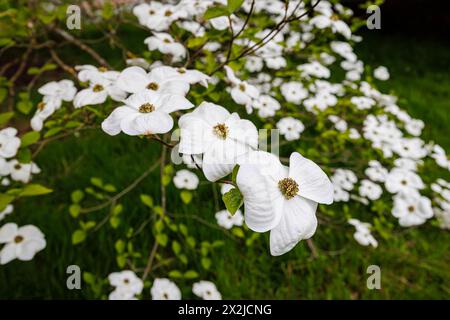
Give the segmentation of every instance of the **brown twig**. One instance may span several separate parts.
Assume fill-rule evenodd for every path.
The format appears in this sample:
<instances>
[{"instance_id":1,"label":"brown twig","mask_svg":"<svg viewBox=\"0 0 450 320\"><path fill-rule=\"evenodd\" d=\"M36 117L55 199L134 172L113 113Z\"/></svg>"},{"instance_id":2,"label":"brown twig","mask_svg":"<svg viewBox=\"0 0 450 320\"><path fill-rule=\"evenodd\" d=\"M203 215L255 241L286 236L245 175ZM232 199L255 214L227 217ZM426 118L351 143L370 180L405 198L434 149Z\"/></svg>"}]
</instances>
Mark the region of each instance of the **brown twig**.
<instances>
[{"instance_id":1,"label":"brown twig","mask_svg":"<svg viewBox=\"0 0 450 320\"><path fill-rule=\"evenodd\" d=\"M76 78L77 76L77 74L74 68L71 67L62 61L62 60L58 55L55 50L51 49L50 48L50 53L53 60L57 63L60 68L69 73Z\"/></svg>"},{"instance_id":2,"label":"brown twig","mask_svg":"<svg viewBox=\"0 0 450 320\"><path fill-rule=\"evenodd\" d=\"M85 44L81 41L62 29L56 28L55 27L55 32L68 41L79 47L82 50L89 54L93 58L100 64L110 69L112 69L111 68L107 61L103 58L94 50L90 47Z\"/></svg>"}]
</instances>

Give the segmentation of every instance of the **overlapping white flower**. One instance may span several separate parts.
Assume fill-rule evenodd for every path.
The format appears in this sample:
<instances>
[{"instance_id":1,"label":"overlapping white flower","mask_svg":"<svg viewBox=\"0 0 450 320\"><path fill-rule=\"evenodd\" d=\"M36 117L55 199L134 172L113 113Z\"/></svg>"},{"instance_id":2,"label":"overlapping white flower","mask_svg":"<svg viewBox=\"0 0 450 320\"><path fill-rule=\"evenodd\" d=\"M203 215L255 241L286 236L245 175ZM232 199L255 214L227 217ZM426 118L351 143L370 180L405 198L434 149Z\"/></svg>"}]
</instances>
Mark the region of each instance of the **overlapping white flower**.
<instances>
[{"instance_id":1,"label":"overlapping white flower","mask_svg":"<svg viewBox=\"0 0 450 320\"><path fill-rule=\"evenodd\" d=\"M32 260L36 253L42 250L46 247L46 242L43 234L37 227L30 225L19 227L14 223L6 223L0 229L0 244L4 244L4 245L0 252L0 264L3 265L15 259L23 261L28 261Z\"/></svg>"},{"instance_id":2,"label":"overlapping white flower","mask_svg":"<svg viewBox=\"0 0 450 320\"><path fill-rule=\"evenodd\" d=\"M152 51L156 50L164 54L172 56L172 60L175 62L180 61L186 57L187 52L185 47L180 43L175 41L175 40L169 33L159 32L153 32L153 36L148 37L144 41L145 44L147 44L149 50Z\"/></svg>"},{"instance_id":3,"label":"overlapping white flower","mask_svg":"<svg viewBox=\"0 0 450 320\"><path fill-rule=\"evenodd\" d=\"M243 216L241 210L237 210L233 215L227 210L222 210L215 213L215 217L218 225L226 229L230 229L234 226L242 226L244 221L244 217Z\"/></svg>"},{"instance_id":4,"label":"overlapping white flower","mask_svg":"<svg viewBox=\"0 0 450 320\"><path fill-rule=\"evenodd\" d=\"M219 300L223 299L215 284L209 281L201 280L201 281L194 283L192 289L193 293L199 297L205 300Z\"/></svg>"},{"instance_id":5,"label":"overlapping white flower","mask_svg":"<svg viewBox=\"0 0 450 320\"><path fill-rule=\"evenodd\" d=\"M134 296L141 294L144 286L143 281L139 278L136 275L133 271L127 270L123 270L125 271L111 273L108 278L110 285L115 287L115 290L111 292L109 296L109 300L133 300L137 298Z\"/></svg>"},{"instance_id":6,"label":"overlapping white flower","mask_svg":"<svg viewBox=\"0 0 450 320\"><path fill-rule=\"evenodd\" d=\"M257 232L263 232L270 231L270 250L272 255L281 255L289 251L301 240L310 238L315 232L317 225L317 220L315 213L318 203L331 204L333 200L333 187L327 176L316 164L297 153L293 153L290 157L290 167L283 166L276 156L262 151L256 151L247 155L246 159L241 161L237 177L237 185L244 198L245 222L250 229Z\"/></svg>"},{"instance_id":7,"label":"overlapping white flower","mask_svg":"<svg viewBox=\"0 0 450 320\"><path fill-rule=\"evenodd\" d=\"M170 280L166 278L156 278L154 281L150 293L151 291L152 300L181 300L181 292L175 283Z\"/></svg>"},{"instance_id":8,"label":"overlapping white flower","mask_svg":"<svg viewBox=\"0 0 450 320\"><path fill-rule=\"evenodd\" d=\"M248 120L241 119L237 113L231 113L221 106L207 102L203 102L192 112L184 115L179 119L180 137L179 151L184 154L193 155L203 154L202 170L208 180L215 181L231 173L236 163L238 158L250 151L257 148L258 140L258 133L254 124Z\"/></svg>"},{"instance_id":9,"label":"overlapping white flower","mask_svg":"<svg viewBox=\"0 0 450 320\"><path fill-rule=\"evenodd\" d=\"M151 90L145 90L133 94L124 101L125 105L116 108L102 123L102 130L111 135L116 135L122 131L126 134L131 135L148 135L165 133L170 131L173 126L173 120L169 113L179 110L189 109L194 105L181 95L159 94Z\"/></svg>"},{"instance_id":10,"label":"overlapping white flower","mask_svg":"<svg viewBox=\"0 0 450 320\"><path fill-rule=\"evenodd\" d=\"M353 234L354 238L360 245L364 246L368 246L370 245L375 248L379 245L377 241L370 232L371 224L369 223L362 222L357 219L349 219L348 223L354 226L356 230L357 231Z\"/></svg>"}]
</instances>

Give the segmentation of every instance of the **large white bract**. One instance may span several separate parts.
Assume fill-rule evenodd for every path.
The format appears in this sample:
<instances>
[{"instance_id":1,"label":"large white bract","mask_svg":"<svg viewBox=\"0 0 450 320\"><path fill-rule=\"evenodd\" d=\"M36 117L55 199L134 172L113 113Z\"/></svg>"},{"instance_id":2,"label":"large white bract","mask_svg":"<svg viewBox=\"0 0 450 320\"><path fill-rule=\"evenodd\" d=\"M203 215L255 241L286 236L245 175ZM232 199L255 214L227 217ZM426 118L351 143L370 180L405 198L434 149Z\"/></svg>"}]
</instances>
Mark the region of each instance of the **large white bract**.
<instances>
[{"instance_id":1,"label":"large white bract","mask_svg":"<svg viewBox=\"0 0 450 320\"><path fill-rule=\"evenodd\" d=\"M316 212L319 205L329 205L335 202L336 216L343 214L342 205L347 209L345 219L357 229L353 236L359 244L376 248L379 244L374 235L377 230L369 223L359 221L361 204L369 210L382 207L376 214L385 215L389 211L401 227L418 226L437 215L442 228L450 228L450 184L442 179L432 182L424 178L426 165L435 165L450 170L450 162L444 149L438 145L419 138L425 123L412 117L398 106L397 97L379 92L374 78L385 82L390 76L388 69L380 65L370 75L352 47L362 39L351 32L351 10L325 0L319 1L311 7L298 0L245 0L241 8L228 16L215 16L208 20L204 16L207 9L218 4L227 5L227 0L183 0L176 4L156 2L138 4L131 10L139 23L148 30L148 37L142 40L149 50L140 56L131 55L124 60L122 70L111 70L103 66L83 65L75 67L78 79L77 88L72 80L51 81L37 89L42 98L30 123L33 130L49 132L49 117L60 121L76 107L81 115L96 110L102 119L101 128L108 135L124 134L157 140L167 147L174 147L164 139L167 133L179 134L178 150L184 163L197 172L188 171L181 164L173 179L165 179L165 183L172 183L186 196L209 181L223 183L224 199L231 195L235 204L243 198L243 210L232 216L229 211L216 209L215 217L220 227L231 229L245 225L254 232L270 232L270 253L276 257L292 250L301 240L312 238L318 226ZM0 175L2 187L13 183L28 184L41 169L30 159L24 161L18 156L22 143L15 128L9 127L0 131ZM15 259L27 261L46 246L43 233L34 226L19 227L10 222L0 226L0 263L5 264ZM144 283L133 271L125 270L108 275L109 282L115 289L109 294L109 299L136 299L143 293ZM153 299L181 299L181 291L174 282L166 278L154 278L150 291ZM260 150L258 129L275 129L280 132L280 156ZM204 299L222 299L213 282L201 281L193 284L192 293ZM264 17L268 23L259 30L255 24L245 22L248 14ZM13 206L5 206L0 213L0 220L10 219ZM358 210L353 210L350 204L358 204ZM335 72L343 77L332 77Z\"/></svg>"}]
</instances>

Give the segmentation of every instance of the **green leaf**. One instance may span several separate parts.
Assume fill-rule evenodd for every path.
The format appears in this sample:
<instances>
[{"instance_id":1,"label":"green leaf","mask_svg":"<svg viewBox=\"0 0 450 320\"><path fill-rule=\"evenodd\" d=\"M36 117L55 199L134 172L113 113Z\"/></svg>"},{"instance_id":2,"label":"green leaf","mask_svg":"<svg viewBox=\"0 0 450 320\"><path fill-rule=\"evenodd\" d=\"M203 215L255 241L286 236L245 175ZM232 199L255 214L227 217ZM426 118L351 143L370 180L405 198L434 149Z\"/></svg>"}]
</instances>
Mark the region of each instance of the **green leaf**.
<instances>
[{"instance_id":1,"label":"green leaf","mask_svg":"<svg viewBox=\"0 0 450 320\"><path fill-rule=\"evenodd\" d=\"M157 235L156 236L156 241L163 247L167 246L168 238L167 234L159 234Z\"/></svg>"},{"instance_id":2,"label":"green leaf","mask_svg":"<svg viewBox=\"0 0 450 320\"><path fill-rule=\"evenodd\" d=\"M71 193L71 199L73 203L78 203L84 198L84 194L83 191L79 190L76 190Z\"/></svg>"},{"instance_id":3,"label":"green leaf","mask_svg":"<svg viewBox=\"0 0 450 320\"><path fill-rule=\"evenodd\" d=\"M124 252L125 248L125 242L123 240L119 239L120 240L117 240L115 244L115 248L118 253L120 253Z\"/></svg>"},{"instance_id":4,"label":"green leaf","mask_svg":"<svg viewBox=\"0 0 450 320\"><path fill-rule=\"evenodd\" d=\"M123 268L126 264L126 255L119 255L121 256L117 256L116 260L119 267L119 268Z\"/></svg>"},{"instance_id":5,"label":"green leaf","mask_svg":"<svg viewBox=\"0 0 450 320\"><path fill-rule=\"evenodd\" d=\"M141 193L140 198L141 202L150 208L152 208L154 204L153 198L150 195L142 194Z\"/></svg>"},{"instance_id":6,"label":"green leaf","mask_svg":"<svg viewBox=\"0 0 450 320\"><path fill-rule=\"evenodd\" d=\"M161 220L157 220L155 223L155 229L157 233L158 234L162 232L164 228L164 222Z\"/></svg>"},{"instance_id":7,"label":"green leaf","mask_svg":"<svg viewBox=\"0 0 450 320\"><path fill-rule=\"evenodd\" d=\"M201 258L201 263L203 267L205 270L209 270L211 266L212 263L210 259L205 257Z\"/></svg>"},{"instance_id":8,"label":"green leaf","mask_svg":"<svg viewBox=\"0 0 450 320\"><path fill-rule=\"evenodd\" d=\"M110 221L109 221L112 228L117 229L121 222L121 219L118 217L114 216L110 218Z\"/></svg>"},{"instance_id":9,"label":"green leaf","mask_svg":"<svg viewBox=\"0 0 450 320\"><path fill-rule=\"evenodd\" d=\"M188 230L186 226L187 225L182 224L178 224L180 225L178 226L180 231L182 234L183 235L186 237L188 234Z\"/></svg>"},{"instance_id":10,"label":"green leaf","mask_svg":"<svg viewBox=\"0 0 450 320\"><path fill-rule=\"evenodd\" d=\"M245 0L228 0L227 3L227 4L228 9L231 13L234 12L241 7L244 1Z\"/></svg>"},{"instance_id":11,"label":"green leaf","mask_svg":"<svg viewBox=\"0 0 450 320\"><path fill-rule=\"evenodd\" d=\"M40 138L40 133L36 131L32 131L24 134L21 138L21 148L23 148L33 144L39 140Z\"/></svg>"},{"instance_id":12,"label":"green leaf","mask_svg":"<svg viewBox=\"0 0 450 320\"><path fill-rule=\"evenodd\" d=\"M222 16L228 16L230 13L227 7L219 5L220 6L217 6L211 7L207 9L204 15L204 19L207 20Z\"/></svg>"},{"instance_id":13,"label":"green leaf","mask_svg":"<svg viewBox=\"0 0 450 320\"><path fill-rule=\"evenodd\" d=\"M111 184L107 184L103 186L103 190L104 190L111 193L116 192L117 190L115 186Z\"/></svg>"},{"instance_id":14,"label":"green leaf","mask_svg":"<svg viewBox=\"0 0 450 320\"><path fill-rule=\"evenodd\" d=\"M245 236L243 230L240 228L236 227L231 230L232 234L233 234L238 237L240 238L244 238Z\"/></svg>"},{"instance_id":15,"label":"green leaf","mask_svg":"<svg viewBox=\"0 0 450 320\"><path fill-rule=\"evenodd\" d=\"M14 116L14 112L3 112L5 113L0 113L0 126L4 125L5 124ZM0 103L1 103L3 99L2 98L2 89L4 88L0 88ZM4 90L6 90L5 88Z\"/></svg>"},{"instance_id":16,"label":"green leaf","mask_svg":"<svg viewBox=\"0 0 450 320\"><path fill-rule=\"evenodd\" d=\"M235 184L236 182L237 175L240 167L241 166L237 165L233 168L232 175L232 180Z\"/></svg>"},{"instance_id":17,"label":"green leaf","mask_svg":"<svg viewBox=\"0 0 450 320\"><path fill-rule=\"evenodd\" d=\"M123 210L123 206L122 204L118 204L116 205L115 205L112 211L112 215L115 216L119 215Z\"/></svg>"},{"instance_id":18,"label":"green leaf","mask_svg":"<svg viewBox=\"0 0 450 320\"><path fill-rule=\"evenodd\" d=\"M186 255L184 254L180 254L178 257L183 264L187 265L188 263L188 259Z\"/></svg>"},{"instance_id":19,"label":"green leaf","mask_svg":"<svg viewBox=\"0 0 450 320\"><path fill-rule=\"evenodd\" d=\"M193 197L193 195L190 191L184 190L180 193L181 200L182 198L183 203L188 204L190 203Z\"/></svg>"},{"instance_id":20,"label":"green leaf","mask_svg":"<svg viewBox=\"0 0 450 320\"><path fill-rule=\"evenodd\" d=\"M71 216L75 218L79 216L81 208L80 205L76 204L72 204L69 208L69 212Z\"/></svg>"},{"instance_id":21,"label":"green leaf","mask_svg":"<svg viewBox=\"0 0 450 320\"><path fill-rule=\"evenodd\" d=\"M30 149L26 148L24 149L20 149L17 155L17 160L21 163L25 164L30 163L32 159L32 155Z\"/></svg>"},{"instance_id":22,"label":"green leaf","mask_svg":"<svg viewBox=\"0 0 450 320\"><path fill-rule=\"evenodd\" d=\"M195 271L193 270L189 270L184 273L183 277L187 279L194 279L198 277L200 275Z\"/></svg>"},{"instance_id":23,"label":"green leaf","mask_svg":"<svg viewBox=\"0 0 450 320\"><path fill-rule=\"evenodd\" d=\"M24 197L31 196L35 196L47 194L53 192L53 190L39 184L30 184L25 186L19 196Z\"/></svg>"},{"instance_id":24,"label":"green leaf","mask_svg":"<svg viewBox=\"0 0 450 320\"><path fill-rule=\"evenodd\" d=\"M232 214L233 214L240 208L243 203L243 198L240 192L237 188L233 188L222 196L222 199L228 211Z\"/></svg>"},{"instance_id":25,"label":"green leaf","mask_svg":"<svg viewBox=\"0 0 450 320\"><path fill-rule=\"evenodd\" d=\"M181 252L181 246L175 239L172 243L172 248L173 252L177 255Z\"/></svg>"},{"instance_id":26,"label":"green leaf","mask_svg":"<svg viewBox=\"0 0 450 320\"><path fill-rule=\"evenodd\" d=\"M187 43L187 47L189 48L193 48L201 46L208 40L208 37L204 36L200 37L190 38Z\"/></svg>"},{"instance_id":27,"label":"green leaf","mask_svg":"<svg viewBox=\"0 0 450 320\"><path fill-rule=\"evenodd\" d=\"M86 282L88 284L94 284L95 282L95 276L91 273L87 272L83 272L83 278L84 282Z\"/></svg>"},{"instance_id":28,"label":"green leaf","mask_svg":"<svg viewBox=\"0 0 450 320\"><path fill-rule=\"evenodd\" d=\"M5 209L7 205L13 201L15 197L13 196L1 193L0 194L0 212L4 210Z\"/></svg>"},{"instance_id":29,"label":"green leaf","mask_svg":"<svg viewBox=\"0 0 450 320\"><path fill-rule=\"evenodd\" d=\"M92 184L97 187L102 188L103 188L103 183L102 179L101 179L97 177L92 177L90 180L91 184Z\"/></svg>"},{"instance_id":30,"label":"green leaf","mask_svg":"<svg viewBox=\"0 0 450 320\"><path fill-rule=\"evenodd\" d=\"M28 114L31 110L33 106L31 102L30 101L22 100L17 103L17 108L20 112L24 114Z\"/></svg>"},{"instance_id":31,"label":"green leaf","mask_svg":"<svg viewBox=\"0 0 450 320\"><path fill-rule=\"evenodd\" d=\"M195 248L196 242L196 240L192 237L190 236L186 238L187 243L191 248Z\"/></svg>"},{"instance_id":32,"label":"green leaf","mask_svg":"<svg viewBox=\"0 0 450 320\"><path fill-rule=\"evenodd\" d=\"M56 128L53 128L49 130L44 134L44 138L47 138L55 135L61 131L62 131L63 128L59 127L54 127Z\"/></svg>"},{"instance_id":33,"label":"green leaf","mask_svg":"<svg viewBox=\"0 0 450 320\"><path fill-rule=\"evenodd\" d=\"M74 232L72 235L72 244L76 245L82 242L86 239L86 235L87 235L85 231L79 229L75 231Z\"/></svg>"},{"instance_id":34,"label":"green leaf","mask_svg":"<svg viewBox=\"0 0 450 320\"><path fill-rule=\"evenodd\" d=\"M169 272L168 275L169 277L174 278L182 278L183 276L181 272L177 270L173 270Z\"/></svg>"}]
</instances>

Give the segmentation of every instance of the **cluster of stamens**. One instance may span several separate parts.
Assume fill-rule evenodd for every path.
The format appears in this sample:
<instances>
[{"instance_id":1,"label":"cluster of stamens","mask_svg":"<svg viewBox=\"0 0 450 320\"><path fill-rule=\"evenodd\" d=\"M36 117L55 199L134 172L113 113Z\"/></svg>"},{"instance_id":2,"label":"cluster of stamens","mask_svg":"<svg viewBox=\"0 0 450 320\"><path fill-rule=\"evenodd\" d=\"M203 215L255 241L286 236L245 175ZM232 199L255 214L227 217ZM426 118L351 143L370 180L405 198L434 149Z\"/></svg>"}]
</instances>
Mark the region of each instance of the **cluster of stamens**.
<instances>
[{"instance_id":1,"label":"cluster of stamens","mask_svg":"<svg viewBox=\"0 0 450 320\"><path fill-rule=\"evenodd\" d=\"M155 109L154 105L153 105L149 103L146 103L142 105L139 108L139 112L142 113L150 113L154 111Z\"/></svg>"},{"instance_id":2,"label":"cluster of stamens","mask_svg":"<svg viewBox=\"0 0 450 320\"><path fill-rule=\"evenodd\" d=\"M227 139L226 138L228 134L229 129L228 128L225 124L218 124L212 128L215 134L219 137L223 139Z\"/></svg>"},{"instance_id":3,"label":"cluster of stamens","mask_svg":"<svg viewBox=\"0 0 450 320\"><path fill-rule=\"evenodd\" d=\"M104 90L103 86L99 84L98 84L94 85L94 86L92 90L95 92L100 92Z\"/></svg>"},{"instance_id":4,"label":"cluster of stamens","mask_svg":"<svg viewBox=\"0 0 450 320\"><path fill-rule=\"evenodd\" d=\"M148 89L153 90L155 91L159 89L159 85L157 83L153 82L152 82L148 84L147 87Z\"/></svg>"},{"instance_id":5,"label":"cluster of stamens","mask_svg":"<svg viewBox=\"0 0 450 320\"><path fill-rule=\"evenodd\" d=\"M288 200L296 196L299 190L299 186L297 182L291 178L284 178L278 182L278 186L280 191L287 200Z\"/></svg>"}]
</instances>

